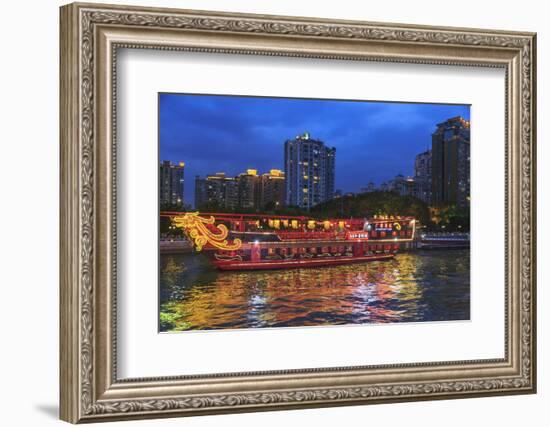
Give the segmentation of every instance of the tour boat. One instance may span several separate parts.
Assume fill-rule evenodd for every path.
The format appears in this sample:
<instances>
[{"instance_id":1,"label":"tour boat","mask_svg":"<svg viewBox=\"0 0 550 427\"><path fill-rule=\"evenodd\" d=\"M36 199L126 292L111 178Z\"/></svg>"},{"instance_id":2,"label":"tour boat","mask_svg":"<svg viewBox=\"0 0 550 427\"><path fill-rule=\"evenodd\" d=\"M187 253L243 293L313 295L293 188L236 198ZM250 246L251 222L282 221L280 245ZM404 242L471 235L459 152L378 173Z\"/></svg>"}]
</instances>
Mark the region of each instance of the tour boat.
<instances>
[{"instance_id":1,"label":"tour boat","mask_svg":"<svg viewBox=\"0 0 550 427\"><path fill-rule=\"evenodd\" d=\"M259 270L321 267L392 259L398 250L411 245L415 237L415 219L411 217L393 216L375 216L371 218L351 219L332 219L320 220L302 216L288 216L191 212L185 213L165 212L160 215L171 217L174 225L182 228L197 250L206 252L215 266L221 270Z\"/></svg>"}]
</instances>

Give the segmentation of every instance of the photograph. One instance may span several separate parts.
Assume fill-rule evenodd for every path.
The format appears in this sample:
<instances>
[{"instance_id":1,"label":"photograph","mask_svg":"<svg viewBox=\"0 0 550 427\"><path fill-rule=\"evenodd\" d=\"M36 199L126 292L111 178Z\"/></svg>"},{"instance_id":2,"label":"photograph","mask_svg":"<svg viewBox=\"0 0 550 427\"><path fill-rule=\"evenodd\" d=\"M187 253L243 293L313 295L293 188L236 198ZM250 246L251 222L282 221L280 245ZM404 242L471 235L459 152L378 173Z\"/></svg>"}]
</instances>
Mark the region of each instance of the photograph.
<instances>
[{"instance_id":1,"label":"photograph","mask_svg":"<svg viewBox=\"0 0 550 427\"><path fill-rule=\"evenodd\" d=\"M470 105L363 100L324 99L184 93L158 93L159 176L159 332L395 323L402 322L469 321L470 313Z\"/></svg>"}]
</instances>

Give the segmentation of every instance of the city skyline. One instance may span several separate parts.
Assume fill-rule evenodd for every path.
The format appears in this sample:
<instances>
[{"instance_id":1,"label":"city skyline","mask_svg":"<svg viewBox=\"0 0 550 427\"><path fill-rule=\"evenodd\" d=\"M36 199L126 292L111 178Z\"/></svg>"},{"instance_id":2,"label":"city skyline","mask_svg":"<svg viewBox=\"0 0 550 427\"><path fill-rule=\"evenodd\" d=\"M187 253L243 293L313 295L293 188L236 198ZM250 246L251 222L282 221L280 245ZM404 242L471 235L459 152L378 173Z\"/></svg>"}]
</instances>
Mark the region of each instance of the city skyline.
<instances>
[{"instance_id":1,"label":"city skyline","mask_svg":"<svg viewBox=\"0 0 550 427\"><path fill-rule=\"evenodd\" d=\"M253 97L209 95L159 94L159 121L160 161L186 162L186 176L190 179L197 175L204 176L222 171L233 177L248 169L268 170L284 168L284 152L282 148L285 141L305 132L337 149L335 188L347 192L357 192L371 181L377 185L390 180L398 174L413 175L413 161L417 154L430 148L432 135L437 124L457 115L470 120L470 107L466 105L406 103ZM193 191L185 191L185 203L193 205L194 201Z\"/></svg>"}]
</instances>

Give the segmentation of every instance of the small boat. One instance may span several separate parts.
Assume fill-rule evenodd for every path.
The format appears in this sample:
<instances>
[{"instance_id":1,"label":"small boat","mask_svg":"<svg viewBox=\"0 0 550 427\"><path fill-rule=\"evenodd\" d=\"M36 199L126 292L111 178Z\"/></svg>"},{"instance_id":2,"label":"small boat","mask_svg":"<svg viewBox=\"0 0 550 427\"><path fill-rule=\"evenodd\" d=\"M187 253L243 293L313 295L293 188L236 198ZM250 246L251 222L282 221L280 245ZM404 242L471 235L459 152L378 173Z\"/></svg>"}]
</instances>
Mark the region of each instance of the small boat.
<instances>
[{"instance_id":1,"label":"small boat","mask_svg":"<svg viewBox=\"0 0 550 427\"><path fill-rule=\"evenodd\" d=\"M435 233L433 234L422 234L418 243L418 248L423 249L466 249L470 247L470 237L469 233Z\"/></svg>"},{"instance_id":2,"label":"small boat","mask_svg":"<svg viewBox=\"0 0 550 427\"><path fill-rule=\"evenodd\" d=\"M206 213L173 213L167 212L162 215L171 216L174 224L183 229L198 251L205 251L218 269L226 271L283 269L332 266L392 259L400 248L411 243L415 237L415 219L411 217L393 216L376 216L371 218L353 219L331 219L321 220L300 216L279 216L244 214Z\"/></svg>"}]
</instances>

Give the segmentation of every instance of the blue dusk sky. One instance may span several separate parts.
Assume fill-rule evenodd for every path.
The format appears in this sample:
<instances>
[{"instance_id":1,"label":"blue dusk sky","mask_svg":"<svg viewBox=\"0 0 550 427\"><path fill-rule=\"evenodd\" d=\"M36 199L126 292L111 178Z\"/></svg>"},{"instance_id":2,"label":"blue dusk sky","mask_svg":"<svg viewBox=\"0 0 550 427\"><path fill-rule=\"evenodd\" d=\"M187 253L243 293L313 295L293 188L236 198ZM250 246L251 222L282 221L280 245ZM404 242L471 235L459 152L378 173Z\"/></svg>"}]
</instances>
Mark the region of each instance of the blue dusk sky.
<instances>
[{"instance_id":1,"label":"blue dusk sky","mask_svg":"<svg viewBox=\"0 0 550 427\"><path fill-rule=\"evenodd\" d=\"M185 201L192 205L194 201L194 177L221 172L234 176L248 169L257 169L261 174L275 168L284 170L284 142L306 132L314 139L322 140L327 146L336 148L335 188L347 192L357 192L371 180L376 184L392 179L396 174L413 175L415 155L431 147L431 136L437 124L457 115L470 120L470 107L466 105L334 100L179 94L160 93L159 98L159 127L160 161L185 162Z\"/></svg>"}]
</instances>

